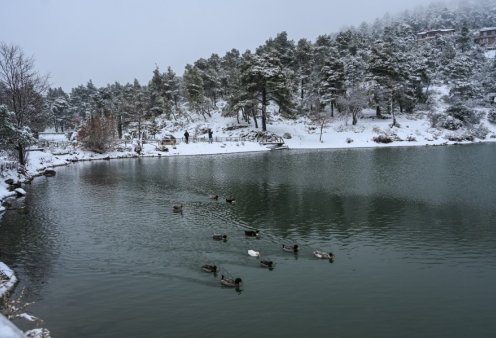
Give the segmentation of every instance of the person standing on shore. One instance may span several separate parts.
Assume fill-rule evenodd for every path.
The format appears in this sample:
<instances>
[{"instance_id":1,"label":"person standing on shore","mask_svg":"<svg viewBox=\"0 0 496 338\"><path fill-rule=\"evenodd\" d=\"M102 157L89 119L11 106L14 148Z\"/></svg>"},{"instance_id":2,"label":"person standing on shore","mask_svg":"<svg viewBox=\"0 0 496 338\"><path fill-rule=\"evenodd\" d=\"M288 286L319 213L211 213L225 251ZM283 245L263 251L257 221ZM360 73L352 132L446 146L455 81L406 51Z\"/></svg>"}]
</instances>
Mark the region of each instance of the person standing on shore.
<instances>
[{"instance_id":1,"label":"person standing on shore","mask_svg":"<svg viewBox=\"0 0 496 338\"><path fill-rule=\"evenodd\" d=\"M190 143L189 142L189 134L187 130L186 130L184 134L186 144Z\"/></svg>"},{"instance_id":2,"label":"person standing on shore","mask_svg":"<svg viewBox=\"0 0 496 338\"><path fill-rule=\"evenodd\" d=\"M210 144L213 143L213 131L210 129L208 129L208 133L209 141Z\"/></svg>"}]
</instances>

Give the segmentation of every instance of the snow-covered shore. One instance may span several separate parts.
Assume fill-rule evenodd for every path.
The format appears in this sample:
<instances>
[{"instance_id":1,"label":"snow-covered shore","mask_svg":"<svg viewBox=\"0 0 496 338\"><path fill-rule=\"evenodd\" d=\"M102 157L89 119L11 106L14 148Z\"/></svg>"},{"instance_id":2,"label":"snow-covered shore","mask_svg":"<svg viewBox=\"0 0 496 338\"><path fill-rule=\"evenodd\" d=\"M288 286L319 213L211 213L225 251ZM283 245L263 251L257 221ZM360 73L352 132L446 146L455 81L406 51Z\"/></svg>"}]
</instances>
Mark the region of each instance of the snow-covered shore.
<instances>
[{"instance_id":1,"label":"snow-covered shore","mask_svg":"<svg viewBox=\"0 0 496 338\"><path fill-rule=\"evenodd\" d=\"M486 121L481 123L488 132L485 139L475 139L471 141L462 140L468 131L464 128L454 131L436 128L432 128L426 114L410 115L406 114L396 117L400 127L391 127L391 119L377 119L374 113L369 110L355 126L351 125L349 118L337 117L323 129L322 137L320 133L320 128L306 119L290 120L279 118L269 121L267 128L269 132L284 137L285 144L291 149L324 149L414 146L434 146L456 144L470 144L476 142L496 142L496 125ZM172 134L179 140L175 146L168 146L168 151L157 151L155 140L145 143L139 156L135 151L134 145L129 143L119 145L119 151L112 151L102 154L95 153L71 146L62 149L50 147L29 152L28 162L25 175L20 175L16 170L4 171L0 181L0 202L10 197L15 197L17 192L9 191L6 180L11 179L16 182L22 182L36 176L40 176L46 169L69 164L78 161L85 161L145 157L158 157L204 155L270 151L268 147L256 141L241 141L242 138L259 131L252 126L237 125L235 118L226 118L215 112L208 121L199 121L195 123L174 125L167 130L167 134ZM205 130L210 127L214 133L214 143L208 143L205 134L197 134L197 130ZM378 143L373 140L380 136L386 136L392 141L389 143ZM190 134L190 143L180 142L186 129ZM225 126L238 126L236 130ZM5 209L1 207L0 218Z\"/></svg>"}]
</instances>

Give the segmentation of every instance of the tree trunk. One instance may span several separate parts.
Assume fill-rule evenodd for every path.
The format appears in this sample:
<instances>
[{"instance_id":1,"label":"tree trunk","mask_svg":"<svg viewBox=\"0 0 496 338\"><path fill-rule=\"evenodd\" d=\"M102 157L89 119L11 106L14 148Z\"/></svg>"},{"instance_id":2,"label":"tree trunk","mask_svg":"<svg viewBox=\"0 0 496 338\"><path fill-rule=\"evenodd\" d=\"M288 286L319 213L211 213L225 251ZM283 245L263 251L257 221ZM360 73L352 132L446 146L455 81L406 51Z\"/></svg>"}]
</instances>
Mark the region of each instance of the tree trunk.
<instances>
[{"instance_id":1,"label":"tree trunk","mask_svg":"<svg viewBox=\"0 0 496 338\"><path fill-rule=\"evenodd\" d=\"M266 131L266 118L267 120L266 113L266 107L267 101L266 103L267 97L266 92L266 88L264 87L262 91L262 131Z\"/></svg>"},{"instance_id":2,"label":"tree trunk","mask_svg":"<svg viewBox=\"0 0 496 338\"><path fill-rule=\"evenodd\" d=\"M397 126L396 120L393 107L393 95L391 92L390 101L390 111L392 115L393 120L392 124L393 128L395 126Z\"/></svg>"},{"instance_id":3,"label":"tree trunk","mask_svg":"<svg viewBox=\"0 0 496 338\"><path fill-rule=\"evenodd\" d=\"M141 117L139 117L138 122L138 145L141 146L142 146L141 137Z\"/></svg>"},{"instance_id":4,"label":"tree trunk","mask_svg":"<svg viewBox=\"0 0 496 338\"><path fill-rule=\"evenodd\" d=\"M258 123L256 117L256 111L255 106L252 106L252 113L255 126L255 128L259 129L258 128Z\"/></svg>"},{"instance_id":5,"label":"tree trunk","mask_svg":"<svg viewBox=\"0 0 496 338\"><path fill-rule=\"evenodd\" d=\"M122 115L118 115L117 129L118 133L118 138L121 139L122 139Z\"/></svg>"},{"instance_id":6,"label":"tree trunk","mask_svg":"<svg viewBox=\"0 0 496 338\"><path fill-rule=\"evenodd\" d=\"M357 113L354 113L353 111L352 116L352 125L356 125L358 120L357 119Z\"/></svg>"},{"instance_id":7,"label":"tree trunk","mask_svg":"<svg viewBox=\"0 0 496 338\"><path fill-rule=\"evenodd\" d=\"M381 110L379 105L377 103L376 108L376 117L378 118L382 118L382 115Z\"/></svg>"},{"instance_id":8,"label":"tree trunk","mask_svg":"<svg viewBox=\"0 0 496 338\"><path fill-rule=\"evenodd\" d=\"M334 110L335 102L333 98L331 101L331 117L334 117Z\"/></svg>"},{"instance_id":9,"label":"tree trunk","mask_svg":"<svg viewBox=\"0 0 496 338\"><path fill-rule=\"evenodd\" d=\"M26 164L26 160L24 154L24 146L20 143L18 143L18 147L19 161L20 165L23 166Z\"/></svg>"},{"instance_id":10,"label":"tree trunk","mask_svg":"<svg viewBox=\"0 0 496 338\"><path fill-rule=\"evenodd\" d=\"M320 135L319 140L322 144L322 135L323 131L324 123L321 123L320 126Z\"/></svg>"},{"instance_id":11,"label":"tree trunk","mask_svg":"<svg viewBox=\"0 0 496 338\"><path fill-rule=\"evenodd\" d=\"M303 99L304 97L304 81L305 80L301 79L301 89L300 98Z\"/></svg>"},{"instance_id":12,"label":"tree trunk","mask_svg":"<svg viewBox=\"0 0 496 338\"><path fill-rule=\"evenodd\" d=\"M425 92L424 97L423 103L427 103L429 97L430 81L427 82L427 83Z\"/></svg>"}]
</instances>

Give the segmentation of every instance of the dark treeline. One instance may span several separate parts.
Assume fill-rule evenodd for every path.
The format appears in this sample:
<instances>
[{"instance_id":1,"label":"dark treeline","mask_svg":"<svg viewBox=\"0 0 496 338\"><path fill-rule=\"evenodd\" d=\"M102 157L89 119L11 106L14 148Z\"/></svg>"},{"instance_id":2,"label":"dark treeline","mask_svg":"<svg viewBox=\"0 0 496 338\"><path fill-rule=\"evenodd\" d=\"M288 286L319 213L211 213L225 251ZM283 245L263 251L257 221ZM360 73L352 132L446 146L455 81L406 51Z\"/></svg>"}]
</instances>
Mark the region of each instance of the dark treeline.
<instances>
[{"instance_id":1,"label":"dark treeline","mask_svg":"<svg viewBox=\"0 0 496 338\"><path fill-rule=\"evenodd\" d=\"M431 100L431 89L434 85L443 84L448 86L450 103L455 104L461 102L465 105L487 102L488 95L496 92L496 61L484 57L485 49L477 44L475 38L481 28L496 26L496 6L492 0L445 5L440 3L418 8L394 17L387 15L371 24L363 23L359 26L347 28L338 33L320 36L314 41L303 39L295 42L284 32L266 41L254 51L241 52L233 48L222 56L214 54L186 66L183 75L179 76L170 68L162 72L158 67L153 70L150 82L141 85L136 79L133 83L121 84L117 82L100 88L95 87L91 80L86 84L78 86L66 94L61 88L51 88L46 92L43 111L45 123L59 131L91 124L87 134L97 125L107 125L113 137L121 138L131 123L140 137L145 120L149 133L158 132L159 128L154 121L159 116L167 120L192 119L199 116L206 119L222 100L222 113L226 116L235 116L240 121L250 122L264 131L270 115L267 108L271 104L277 108L280 115L287 118L305 116L321 122L337 114L350 114L354 125L358 122L359 114L366 107L374 109L378 117L385 115L391 116L395 126L395 113L411 113L419 109L428 110ZM438 29L455 29L451 34L440 34L431 39L419 40L418 32ZM12 110L8 100L8 89L0 83L0 101Z\"/></svg>"}]
</instances>

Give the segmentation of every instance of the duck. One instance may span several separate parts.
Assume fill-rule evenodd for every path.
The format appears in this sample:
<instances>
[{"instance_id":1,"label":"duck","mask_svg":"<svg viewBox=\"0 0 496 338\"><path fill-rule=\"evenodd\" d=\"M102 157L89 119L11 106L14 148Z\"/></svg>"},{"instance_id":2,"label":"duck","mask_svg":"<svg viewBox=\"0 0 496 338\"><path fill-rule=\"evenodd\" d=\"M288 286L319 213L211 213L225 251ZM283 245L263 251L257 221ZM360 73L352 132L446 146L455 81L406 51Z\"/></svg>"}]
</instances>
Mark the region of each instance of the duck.
<instances>
[{"instance_id":1,"label":"duck","mask_svg":"<svg viewBox=\"0 0 496 338\"><path fill-rule=\"evenodd\" d=\"M245 236L250 237L259 237L259 230L245 230Z\"/></svg>"},{"instance_id":2,"label":"duck","mask_svg":"<svg viewBox=\"0 0 496 338\"><path fill-rule=\"evenodd\" d=\"M253 257L258 257L260 256L260 252L258 251L252 250L248 250L248 254Z\"/></svg>"},{"instance_id":3,"label":"duck","mask_svg":"<svg viewBox=\"0 0 496 338\"><path fill-rule=\"evenodd\" d=\"M230 287L236 287L236 288L240 286L242 282L242 279L240 278L229 278L223 275L222 275L220 280L222 285Z\"/></svg>"},{"instance_id":4,"label":"duck","mask_svg":"<svg viewBox=\"0 0 496 338\"><path fill-rule=\"evenodd\" d=\"M326 259L333 260L335 259L335 255L331 252L326 252L318 250L314 250L316 251L313 251L314 256L321 259Z\"/></svg>"},{"instance_id":5,"label":"duck","mask_svg":"<svg viewBox=\"0 0 496 338\"><path fill-rule=\"evenodd\" d=\"M288 245L282 244L282 247L283 251L297 253L298 251L298 245L296 244L292 245Z\"/></svg>"},{"instance_id":6,"label":"duck","mask_svg":"<svg viewBox=\"0 0 496 338\"><path fill-rule=\"evenodd\" d=\"M221 241L219 240L227 241L227 235L223 234L225 235L217 234L215 234L211 237L215 240Z\"/></svg>"},{"instance_id":7,"label":"duck","mask_svg":"<svg viewBox=\"0 0 496 338\"><path fill-rule=\"evenodd\" d=\"M202 266L202 270L205 272L212 273L216 273L218 271L218 267L215 265L209 265L207 264Z\"/></svg>"},{"instance_id":8,"label":"duck","mask_svg":"<svg viewBox=\"0 0 496 338\"><path fill-rule=\"evenodd\" d=\"M176 212L182 212L183 206L182 202L181 204L179 204L173 205L173 211Z\"/></svg>"},{"instance_id":9,"label":"duck","mask_svg":"<svg viewBox=\"0 0 496 338\"><path fill-rule=\"evenodd\" d=\"M209 198L214 200L218 200L219 196L217 195L209 195Z\"/></svg>"},{"instance_id":10,"label":"duck","mask_svg":"<svg viewBox=\"0 0 496 338\"><path fill-rule=\"evenodd\" d=\"M236 202L235 198L231 197L227 198L226 197L226 202L229 203L233 204L234 203Z\"/></svg>"},{"instance_id":11,"label":"duck","mask_svg":"<svg viewBox=\"0 0 496 338\"><path fill-rule=\"evenodd\" d=\"M261 267L272 269L273 267L273 261L267 260L260 260L260 263Z\"/></svg>"}]
</instances>

